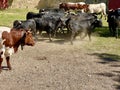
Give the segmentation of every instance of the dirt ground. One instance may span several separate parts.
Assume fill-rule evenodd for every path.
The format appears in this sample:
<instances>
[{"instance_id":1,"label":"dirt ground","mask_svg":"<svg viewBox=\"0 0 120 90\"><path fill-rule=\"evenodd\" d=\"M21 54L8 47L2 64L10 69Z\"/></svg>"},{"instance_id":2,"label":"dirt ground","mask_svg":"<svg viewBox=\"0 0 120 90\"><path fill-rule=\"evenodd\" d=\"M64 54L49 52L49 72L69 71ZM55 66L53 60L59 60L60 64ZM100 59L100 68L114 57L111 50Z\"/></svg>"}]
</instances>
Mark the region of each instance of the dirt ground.
<instances>
[{"instance_id":1,"label":"dirt ground","mask_svg":"<svg viewBox=\"0 0 120 90\"><path fill-rule=\"evenodd\" d=\"M0 74L0 90L120 90L120 62L112 61L99 57L104 54L98 51L96 52L88 50L82 47L86 44L87 44L88 40L82 40L84 41L76 40L74 43L74 45L70 45L70 42L66 40L57 39L52 42L49 42L49 40L44 38L37 41L35 46L31 47L25 46L23 52L19 47L19 51L16 54L12 55L11 60L12 70L10 71L5 68L3 68L3 70ZM5 59L2 65L3 67L7 65L6 64ZM95 39L91 41L94 43Z\"/></svg>"}]
</instances>

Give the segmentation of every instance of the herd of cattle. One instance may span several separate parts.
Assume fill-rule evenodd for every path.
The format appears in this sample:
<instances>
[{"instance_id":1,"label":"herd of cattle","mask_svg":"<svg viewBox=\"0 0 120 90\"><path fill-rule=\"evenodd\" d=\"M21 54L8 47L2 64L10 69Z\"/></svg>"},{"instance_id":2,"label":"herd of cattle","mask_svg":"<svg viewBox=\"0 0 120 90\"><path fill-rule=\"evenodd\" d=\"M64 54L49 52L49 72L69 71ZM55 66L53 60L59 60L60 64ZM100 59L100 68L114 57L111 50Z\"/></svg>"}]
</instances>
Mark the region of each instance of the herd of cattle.
<instances>
[{"instance_id":1,"label":"herd of cattle","mask_svg":"<svg viewBox=\"0 0 120 90\"><path fill-rule=\"evenodd\" d=\"M13 21L13 25L12 29L7 27L0 27L0 70L2 70L2 66L1 66L4 56L6 59L8 68L11 69L10 61L10 56L14 53L18 51L18 48L20 45L22 50L24 45L32 46L35 44L34 37L37 39L36 35L37 35L39 31L39 34L42 35L42 31L46 31L49 37L49 40L52 41L52 38L50 37L54 37L54 39L57 35L58 30L59 31L64 34L65 33L64 30L67 30L67 33L70 33L70 38L71 44L73 44L73 40L75 39L77 35L80 35L81 40L82 39L87 35L89 36L89 40L91 40L91 34L95 27L102 27L102 22L100 18L99 19L95 13L102 12L103 12L104 15L106 15L106 5L103 3L97 4L93 4L89 5L82 2L83 3L73 3L67 2L69 3L61 3L57 9L40 9L38 13L32 12L28 12L26 15L26 20L17 20ZM119 25L119 18L120 10L113 11L113 10L108 13L108 22L111 33L113 33L113 35L117 35L116 33L116 29ZM79 10L74 13L72 13L69 11L67 10L71 9L75 10L76 8L81 10L83 11L79 11ZM90 13L86 13L89 9ZM80 34L84 33L84 35L82 35Z\"/></svg>"},{"instance_id":2,"label":"herd of cattle","mask_svg":"<svg viewBox=\"0 0 120 90\"><path fill-rule=\"evenodd\" d=\"M32 12L28 12L26 15L26 20L23 21L19 20L15 20L13 23L13 28L17 28L17 29L21 28L28 29L28 28L32 31L34 36L36 36L36 34L38 31L40 35L43 30L46 31L49 37L49 40L52 41L51 36L56 36L56 34L59 29L64 33L64 29L65 27L68 31L69 33L71 30L71 44L73 44L73 40L79 32L80 35L82 33L80 32L85 32L86 36L88 34L90 39L91 31L96 27L101 27L102 25L102 21L97 17L95 13L98 13L93 11L95 10L91 6L89 11L92 11L89 13L84 12L79 11L79 10L74 13L72 13L67 10L72 9L74 10L77 4L80 7L81 4L81 7L86 5L88 4L81 3L83 4L77 3L73 3L69 2L67 3L60 3L59 8L55 9L40 9L38 13ZM106 7L103 10L104 3L96 4L96 6L102 9L98 11L105 13ZM83 9L82 7L80 10ZM90 10L92 9L93 9L94 10ZM86 8L85 6L84 8Z\"/></svg>"}]
</instances>

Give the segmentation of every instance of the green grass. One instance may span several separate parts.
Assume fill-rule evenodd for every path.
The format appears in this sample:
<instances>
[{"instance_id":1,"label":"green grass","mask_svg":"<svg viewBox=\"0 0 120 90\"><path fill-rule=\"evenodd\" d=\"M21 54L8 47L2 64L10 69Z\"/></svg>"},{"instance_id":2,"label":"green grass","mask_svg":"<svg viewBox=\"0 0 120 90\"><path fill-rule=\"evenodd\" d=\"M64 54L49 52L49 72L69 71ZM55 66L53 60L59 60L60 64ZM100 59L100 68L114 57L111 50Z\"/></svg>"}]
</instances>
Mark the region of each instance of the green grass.
<instances>
[{"instance_id":1,"label":"green grass","mask_svg":"<svg viewBox=\"0 0 120 90\"><path fill-rule=\"evenodd\" d=\"M95 37L95 40L91 42L88 41L86 44L87 45L82 46L86 48L86 50L88 50L92 52L97 52L96 55L97 55L101 58L105 59L105 57L109 58L113 60L119 60L120 58L120 38L118 39L114 38L116 37L112 37L111 38L110 33L108 29L108 26L106 20L105 21L103 16L103 27L101 28L97 28L95 29L93 34L92 35L94 39ZM27 12L29 11L38 12L38 10L34 9L6 9L8 10L0 11L0 26L7 26L12 27L12 24L14 20L25 20Z\"/></svg>"},{"instance_id":2,"label":"green grass","mask_svg":"<svg viewBox=\"0 0 120 90\"><path fill-rule=\"evenodd\" d=\"M0 11L0 26L7 26L12 27L12 24L14 20L25 20L26 19L26 15L28 11L38 12L38 10L34 9L29 10L31 9L8 9L6 10Z\"/></svg>"}]
</instances>

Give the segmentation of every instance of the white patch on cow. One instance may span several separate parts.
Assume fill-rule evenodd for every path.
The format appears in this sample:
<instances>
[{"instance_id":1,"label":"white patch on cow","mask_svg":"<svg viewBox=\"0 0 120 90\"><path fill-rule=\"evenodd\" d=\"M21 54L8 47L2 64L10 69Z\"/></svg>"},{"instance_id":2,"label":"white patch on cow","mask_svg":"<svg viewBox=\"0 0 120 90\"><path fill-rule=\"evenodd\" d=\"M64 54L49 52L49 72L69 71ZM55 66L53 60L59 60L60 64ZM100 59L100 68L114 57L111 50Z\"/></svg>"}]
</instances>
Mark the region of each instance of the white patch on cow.
<instances>
[{"instance_id":1,"label":"white patch on cow","mask_svg":"<svg viewBox=\"0 0 120 90\"><path fill-rule=\"evenodd\" d=\"M73 5L77 3L69 2L67 3L69 4L73 4Z\"/></svg>"},{"instance_id":2,"label":"white patch on cow","mask_svg":"<svg viewBox=\"0 0 120 90\"><path fill-rule=\"evenodd\" d=\"M0 26L0 39L2 36L2 32L5 31L10 32L11 28L2 26Z\"/></svg>"},{"instance_id":3,"label":"white patch on cow","mask_svg":"<svg viewBox=\"0 0 120 90\"><path fill-rule=\"evenodd\" d=\"M81 5L87 4L84 2L76 2Z\"/></svg>"},{"instance_id":4,"label":"white patch on cow","mask_svg":"<svg viewBox=\"0 0 120 90\"><path fill-rule=\"evenodd\" d=\"M5 56L8 57L6 56L11 56L14 52L14 48L13 47L9 48L11 47L5 47Z\"/></svg>"},{"instance_id":5,"label":"white patch on cow","mask_svg":"<svg viewBox=\"0 0 120 90\"><path fill-rule=\"evenodd\" d=\"M5 40L0 39L0 50L1 58L4 58L5 49L5 45L3 45L3 44Z\"/></svg>"},{"instance_id":6,"label":"white patch on cow","mask_svg":"<svg viewBox=\"0 0 120 90\"><path fill-rule=\"evenodd\" d=\"M0 57L3 58L9 56L11 56L14 52L14 48L12 47L13 48L5 47L5 45L3 44L5 40L0 39L0 52L1 56Z\"/></svg>"},{"instance_id":7,"label":"white patch on cow","mask_svg":"<svg viewBox=\"0 0 120 90\"><path fill-rule=\"evenodd\" d=\"M5 46L3 45L1 46L0 44L0 54L2 51L1 58L4 58L5 57L4 53L5 55Z\"/></svg>"}]
</instances>

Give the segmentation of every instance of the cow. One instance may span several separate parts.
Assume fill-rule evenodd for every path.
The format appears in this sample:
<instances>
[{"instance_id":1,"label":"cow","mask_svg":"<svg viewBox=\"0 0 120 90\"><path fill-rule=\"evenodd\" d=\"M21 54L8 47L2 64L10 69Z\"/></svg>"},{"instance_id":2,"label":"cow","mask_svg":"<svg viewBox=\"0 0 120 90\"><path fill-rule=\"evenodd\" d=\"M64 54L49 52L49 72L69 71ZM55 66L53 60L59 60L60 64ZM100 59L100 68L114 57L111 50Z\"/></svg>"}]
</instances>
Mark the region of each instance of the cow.
<instances>
[{"instance_id":1,"label":"cow","mask_svg":"<svg viewBox=\"0 0 120 90\"><path fill-rule=\"evenodd\" d=\"M33 35L36 36L36 21L35 23L34 19L29 19L27 20L17 20L13 21L13 28L16 28L18 30L21 28L30 30L31 32L32 30Z\"/></svg>"},{"instance_id":2,"label":"cow","mask_svg":"<svg viewBox=\"0 0 120 90\"><path fill-rule=\"evenodd\" d=\"M38 13L32 12L28 12L26 15L26 20L36 18L40 18L45 14L43 13Z\"/></svg>"},{"instance_id":3,"label":"cow","mask_svg":"<svg viewBox=\"0 0 120 90\"><path fill-rule=\"evenodd\" d=\"M108 15L108 20L107 20L110 32L112 35L112 36L116 36L114 37L118 38L118 29L120 26L120 8L119 8L115 10L112 10L114 9L109 10Z\"/></svg>"},{"instance_id":4,"label":"cow","mask_svg":"<svg viewBox=\"0 0 120 90\"><path fill-rule=\"evenodd\" d=\"M36 18L34 19L36 23L36 30L39 31L40 35L43 30L46 31L49 37L49 40L52 41L51 36L53 33L55 37L56 33L56 29L57 31L58 29L62 24L62 22L61 18L52 16L51 15L49 16L47 15L41 18Z\"/></svg>"},{"instance_id":5,"label":"cow","mask_svg":"<svg viewBox=\"0 0 120 90\"><path fill-rule=\"evenodd\" d=\"M78 8L78 4L76 3L70 2L66 2L68 3L60 3L59 6L60 9L64 9L66 11L71 9L74 10Z\"/></svg>"},{"instance_id":6,"label":"cow","mask_svg":"<svg viewBox=\"0 0 120 90\"><path fill-rule=\"evenodd\" d=\"M71 10L69 9L75 10L79 9L80 10L83 12L86 11L87 7L89 6L83 2L74 3L72 2L67 2L65 3L60 3L59 6L60 9L64 9L66 11Z\"/></svg>"},{"instance_id":7,"label":"cow","mask_svg":"<svg viewBox=\"0 0 120 90\"><path fill-rule=\"evenodd\" d=\"M7 67L10 71L12 68L10 62L10 57L12 54L17 52L20 45L24 46L25 45L30 46L34 46L35 44L35 42L32 35L30 31L28 30L21 29L17 30L13 28L12 29L11 28L9 32L9 30L7 31L5 30L4 32L4 30L0 32L0 37L1 35L0 40L0 71L2 71L2 63L4 58L6 58L7 66Z\"/></svg>"},{"instance_id":8,"label":"cow","mask_svg":"<svg viewBox=\"0 0 120 90\"><path fill-rule=\"evenodd\" d=\"M92 14L83 13L80 15L76 15L71 17L73 18L69 18L67 22L67 26L68 24L67 28L71 31L71 44L73 44L73 39L75 39L75 38L79 33L80 35L80 37L83 32L85 33L84 37L81 37L82 40L87 34L89 37L90 42L91 40L91 36L92 30L96 27L102 27L102 21L98 19L96 15Z\"/></svg>"},{"instance_id":9,"label":"cow","mask_svg":"<svg viewBox=\"0 0 120 90\"><path fill-rule=\"evenodd\" d=\"M44 9L40 9L39 12L40 13L46 14L47 13L64 13L65 11L65 10L57 8L42 8Z\"/></svg>"},{"instance_id":10,"label":"cow","mask_svg":"<svg viewBox=\"0 0 120 90\"><path fill-rule=\"evenodd\" d=\"M87 12L92 13L101 14L101 18L100 16L101 19L104 14L105 20L107 16L106 11L106 4L104 3L99 3L97 4L88 4Z\"/></svg>"},{"instance_id":11,"label":"cow","mask_svg":"<svg viewBox=\"0 0 120 90\"><path fill-rule=\"evenodd\" d=\"M87 12L88 8L89 5L84 2L77 2L78 6L77 10L78 8L82 13Z\"/></svg>"},{"instance_id":12,"label":"cow","mask_svg":"<svg viewBox=\"0 0 120 90\"><path fill-rule=\"evenodd\" d=\"M4 31L6 31L10 32L11 28L9 27L4 26L0 26L0 33ZM0 37L1 37L1 36L0 35Z\"/></svg>"}]
</instances>

